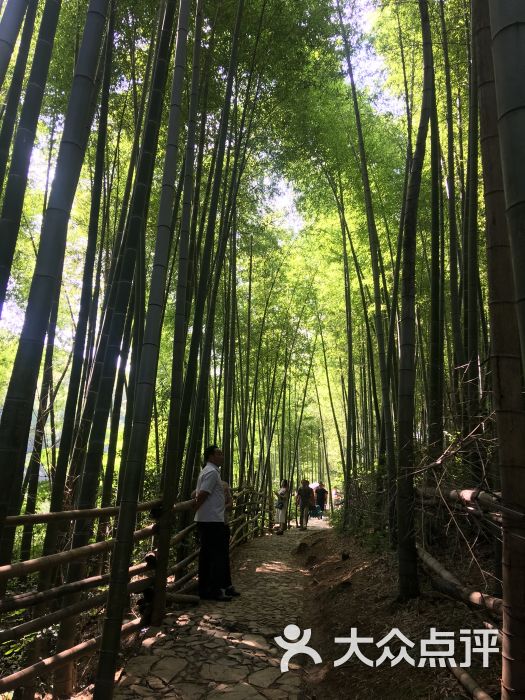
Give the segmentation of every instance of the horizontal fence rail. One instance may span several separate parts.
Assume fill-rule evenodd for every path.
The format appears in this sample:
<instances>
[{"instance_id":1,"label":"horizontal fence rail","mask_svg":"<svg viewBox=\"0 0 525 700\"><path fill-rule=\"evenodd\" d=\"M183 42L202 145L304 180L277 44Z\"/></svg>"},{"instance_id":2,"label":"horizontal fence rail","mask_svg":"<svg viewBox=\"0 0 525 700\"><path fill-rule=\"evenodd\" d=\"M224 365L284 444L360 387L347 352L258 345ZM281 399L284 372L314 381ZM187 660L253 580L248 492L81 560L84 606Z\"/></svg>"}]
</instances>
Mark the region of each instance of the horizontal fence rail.
<instances>
[{"instance_id":1,"label":"horizontal fence rail","mask_svg":"<svg viewBox=\"0 0 525 700\"><path fill-rule=\"evenodd\" d=\"M435 519L440 522L444 513L451 518L474 528L478 533L483 532L486 537L495 544L494 551L497 557L501 550L496 543L501 540L503 519L520 520L524 518L525 514L502 503L500 493L484 491L480 489L455 489L442 485L438 487L419 487L415 489L418 499L416 506L426 518ZM442 565L427 549L430 539L423 536L424 546L415 544L420 564L430 581L433 588L449 598L462 602L476 612L476 616L487 615L496 620L496 624L483 620L482 625L497 632L499 643L503 643L501 631L498 627L503 613L503 599L464 584ZM464 687L475 697L490 699L488 695L480 689L475 680L462 669L454 668L447 664L451 672Z\"/></svg>"},{"instance_id":2,"label":"horizontal fence rail","mask_svg":"<svg viewBox=\"0 0 525 700\"><path fill-rule=\"evenodd\" d=\"M9 565L0 566L0 580L15 577L21 577L34 572L41 571L68 563L74 560L85 559L97 554L104 552L112 548L116 540L114 538L107 540L91 544L50 555ZM156 531L158 525L154 524L135 532L133 538L135 542L151 537Z\"/></svg>"},{"instance_id":3,"label":"horizontal fence rail","mask_svg":"<svg viewBox=\"0 0 525 700\"><path fill-rule=\"evenodd\" d=\"M62 608L54 612L21 624L6 630L0 630L0 643L10 640L19 639L30 633L44 629L54 624L70 617L97 607L101 607L106 604L107 593L103 593ZM154 579L153 577L148 577L128 584L128 591L131 593L141 591L150 586Z\"/></svg>"},{"instance_id":4,"label":"horizontal fence rail","mask_svg":"<svg viewBox=\"0 0 525 700\"><path fill-rule=\"evenodd\" d=\"M93 588L99 587L108 583L111 575L108 573L103 575L93 576L77 581L61 585L45 591L20 594L15 596L8 596L0 602L0 613L26 608L46 602L69 594L81 592ZM147 561L129 568L129 573L130 577L138 575L152 568L153 564Z\"/></svg>"},{"instance_id":5,"label":"horizontal fence rail","mask_svg":"<svg viewBox=\"0 0 525 700\"><path fill-rule=\"evenodd\" d=\"M58 521L82 519L94 519L99 517L119 515L119 506L110 506L110 507L52 512L40 514L26 514L14 516L7 516L5 519L5 526L20 526L28 524L38 524L53 521ZM156 500L137 504L137 512L142 512L150 510L161 505L163 500L158 499Z\"/></svg>"},{"instance_id":6,"label":"horizontal fence rail","mask_svg":"<svg viewBox=\"0 0 525 700\"><path fill-rule=\"evenodd\" d=\"M98 648L101 642L102 635L97 636L47 658L41 660L34 664L1 679L0 680L0 692L6 692L17 688L25 684L32 679L49 675L53 671L77 659L92 653ZM121 629L121 638L128 636L139 630L143 625L142 621L139 619L124 624Z\"/></svg>"},{"instance_id":7,"label":"horizontal fence rail","mask_svg":"<svg viewBox=\"0 0 525 700\"><path fill-rule=\"evenodd\" d=\"M428 488L418 487L415 491L423 501L434 502L445 501L451 504L457 504L465 508L477 508L485 512L488 512L496 516L506 515L510 518L521 520L525 518L525 513L519 511L515 509L502 504L499 496L479 489L464 489L440 490L433 488Z\"/></svg>"}]
</instances>

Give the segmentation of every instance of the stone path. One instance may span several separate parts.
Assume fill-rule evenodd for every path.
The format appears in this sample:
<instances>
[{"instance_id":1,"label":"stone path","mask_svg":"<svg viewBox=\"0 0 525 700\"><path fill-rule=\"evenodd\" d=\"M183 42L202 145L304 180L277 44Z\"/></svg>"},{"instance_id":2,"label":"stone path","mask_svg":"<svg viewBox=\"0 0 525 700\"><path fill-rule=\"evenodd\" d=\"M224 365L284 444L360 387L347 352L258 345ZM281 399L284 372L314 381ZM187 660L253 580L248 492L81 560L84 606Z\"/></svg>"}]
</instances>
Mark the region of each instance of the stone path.
<instances>
[{"instance_id":1,"label":"stone path","mask_svg":"<svg viewBox=\"0 0 525 700\"><path fill-rule=\"evenodd\" d=\"M150 628L142 642L140 653L127 662L115 690L114 698L152 698L161 697L172 700L192 700L224 698L231 700L295 700L301 696L301 668L290 662L290 672L280 674L281 651L272 638L282 633L285 625L300 622L305 575L300 569L293 552L302 540L310 535L293 528L282 536L268 535L254 540L236 550L233 555L232 572L234 584L243 594L229 603L202 602L196 607L168 612L160 628ZM325 522L313 521L309 530L327 526Z\"/></svg>"}]
</instances>

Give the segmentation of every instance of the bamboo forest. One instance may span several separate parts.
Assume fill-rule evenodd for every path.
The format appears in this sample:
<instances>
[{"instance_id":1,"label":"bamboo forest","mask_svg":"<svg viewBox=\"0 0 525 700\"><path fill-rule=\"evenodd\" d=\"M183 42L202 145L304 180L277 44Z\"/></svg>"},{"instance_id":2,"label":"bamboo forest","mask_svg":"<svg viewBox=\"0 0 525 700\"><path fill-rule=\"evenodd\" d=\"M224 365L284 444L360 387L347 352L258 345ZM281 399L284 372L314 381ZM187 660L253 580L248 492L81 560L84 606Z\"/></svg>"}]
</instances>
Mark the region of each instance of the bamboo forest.
<instances>
[{"instance_id":1,"label":"bamboo forest","mask_svg":"<svg viewBox=\"0 0 525 700\"><path fill-rule=\"evenodd\" d=\"M521 0L0 0L0 698L11 699L324 700L525 699L525 3Z\"/></svg>"}]
</instances>

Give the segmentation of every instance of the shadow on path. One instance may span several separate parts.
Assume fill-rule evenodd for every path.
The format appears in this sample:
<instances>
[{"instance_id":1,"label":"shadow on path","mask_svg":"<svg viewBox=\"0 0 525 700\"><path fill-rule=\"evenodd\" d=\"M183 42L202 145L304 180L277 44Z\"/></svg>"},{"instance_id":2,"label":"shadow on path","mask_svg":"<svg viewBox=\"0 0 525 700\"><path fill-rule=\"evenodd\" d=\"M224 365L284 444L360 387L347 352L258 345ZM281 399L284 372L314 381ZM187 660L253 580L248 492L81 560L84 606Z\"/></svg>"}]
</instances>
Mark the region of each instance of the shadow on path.
<instances>
[{"instance_id":1,"label":"shadow on path","mask_svg":"<svg viewBox=\"0 0 525 700\"><path fill-rule=\"evenodd\" d=\"M303 594L307 576L296 554L303 541L311 538L314 532L328 527L326 521L312 520L306 533L295 529L289 530L281 537L269 535L253 540L235 551L232 563L233 584L242 592L242 596L228 603L203 602L195 608L168 612L161 627L148 629L137 654L128 660L120 675L115 692L115 698L164 698L192 700L227 698L231 700L297 699L301 697L302 672L298 664L291 662L289 673L280 673L281 650L272 639L282 633L286 625L300 622L303 605Z\"/></svg>"}]
</instances>

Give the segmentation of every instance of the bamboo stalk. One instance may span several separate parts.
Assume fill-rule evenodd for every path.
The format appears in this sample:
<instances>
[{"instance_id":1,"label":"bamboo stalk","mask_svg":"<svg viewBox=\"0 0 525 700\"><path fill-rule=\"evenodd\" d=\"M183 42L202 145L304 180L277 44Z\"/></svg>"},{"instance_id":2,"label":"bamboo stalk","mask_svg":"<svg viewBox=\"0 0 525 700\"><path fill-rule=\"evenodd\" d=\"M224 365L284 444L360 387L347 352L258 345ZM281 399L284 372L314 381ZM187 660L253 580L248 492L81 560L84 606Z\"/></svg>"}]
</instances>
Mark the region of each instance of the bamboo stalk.
<instances>
[{"instance_id":1,"label":"bamboo stalk","mask_svg":"<svg viewBox=\"0 0 525 700\"><path fill-rule=\"evenodd\" d=\"M174 582L167 585L167 591L175 591L181 589L183 586L197 575L197 570L195 569L186 574L182 577Z\"/></svg>"},{"instance_id":2,"label":"bamboo stalk","mask_svg":"<svg viewBox=\"0 0 525 700\"><path fill-rule=\"evenodd\" d=\"M245 514L243 513L230 520L228 524L230 526L237 522L241 519L245 517Z\"/></svg>"},{"instance_id":3,"label":"bamboo stalk","mask_svg":"<svg viewBox=\"0 0 525 700\"><path fill-rule=\"evenodd\" d=\"M258 528L257 524L251 528L244 534L241 532L240 536L236 537L232 536L230 544L230 551L243 539L248 539ZM255 516L255 517L247 521L247 525L255 520L259 516ZM241 526L237 531L237 532L241 531L244 526Z\"/></svg>"},{"instance_id":4,"label":"bamboo stalk","mask_svg":"<svg viewBox=\"0 0 525 700\"><path fill-rule=\"evenodd\" d=\"M68 520L74 520L82 518L90 519L105 516L119 515L119 506L112 506L103 508L83 509L47 513L11 516L6 517L5 522L5 526L18 526L30 523L37 524L51 521ZM143 512L161 504L161 499L137 504L137 512Z\"/></svg>"},{"instance_id":5,"label":"bamboo stalk","mask_svg":"<svg viewBox=\"0 0 525 700\"><path fill-rule=\"evenodd\" d=\"M184 594L178 593L170 593L166 596L168 601L177 603L196 604L200 604L200 597L195 595Z\"/></svg>"},{"instance_id":6,"label":"bamboo stalk","mask_svg":"<svg viewBox=\"0 0 525 700\"><path fill-rule=\"evenodd\" d=\"M238 526L231 535L231 543L233 543L236 539L239 532L240 532L251 523L259 517L259 513L257 512L250 518L246 518L245 522ZM253 528L252 530L248 532L253 532Z\"/></svg>"},{"instance_id":7,"label":"bamboo stalk","mask_svg":"<svg viewBox=\"0 0 525 700\"><path fill-rule=\"evenodd\" d=\"M172 546L180 542L192 531L196 528L196 523L194 522L179 532L171 538L170 543Z\"/></svg>"},{"instance_id":8,"label":"bamboo stalk","mask_svg":"<svg viewBox=\"0 0 525 700\"><path fill-rule=\"evenodd\" d=\"M497 630L497 636L500 647L503 645L503 636L501 630L495 625L489 622L485 621L483 621L483 625L486 629Z\"/></svg>"},{"instance_id":9,"label":"bamboo stalk","mask_svg":"<svg viewBox=\"0 0 525 700\"><path fill-rule=\"evenodd\" d=\"M464 668L453 667L448 665L450 671L464 688L470 693L475 700L493 700L492 697L482 690L472 676L467 673Z\"/></svg>"}]
</instances>

